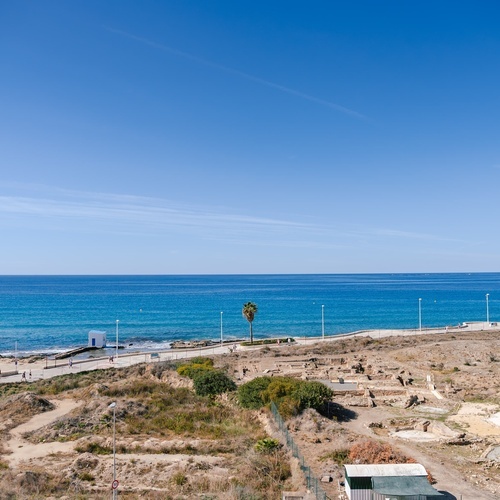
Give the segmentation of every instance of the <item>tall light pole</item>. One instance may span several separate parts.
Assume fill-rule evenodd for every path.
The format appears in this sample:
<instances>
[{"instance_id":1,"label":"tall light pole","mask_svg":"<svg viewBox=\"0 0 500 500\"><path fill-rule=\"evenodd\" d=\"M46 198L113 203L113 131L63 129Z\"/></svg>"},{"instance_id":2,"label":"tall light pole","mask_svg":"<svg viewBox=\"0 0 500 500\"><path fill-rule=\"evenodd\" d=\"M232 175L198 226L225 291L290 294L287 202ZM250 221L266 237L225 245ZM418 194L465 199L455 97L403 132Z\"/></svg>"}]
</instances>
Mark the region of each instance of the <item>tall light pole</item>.
<instances>
[{"instance_id":1,"label":"tall light pole","mask_svg":"<svg viewBox=\"0 0 500 500\"><path fill-rule=\"evenodd\" d=\"M489 319L489 294L486 294L486 312L487 322L489 325L490 320Z\"/></svg>"},{"instance_id":2,"label":"tall light pole","mask_svg":"<svg viewBox=\"0 0 500 500\"><path fill-rule=\"evenodd\" d=\"M420 298L418 299L419 309L419 329L420 333L422 329L422 322L421 305L422 299Z\"/></svg>"},{"instance_id":3,"label":"tall light pole","mask_svg":"<svg viewBox=\"0 0 500 500\"><path fill-rule=\"evenodd\" d=\"M221 348L223 344L223 311L221 311L220 314L220 338Z\"/></svg>"},{"instance_id":4,"label":"tall light pole","mask_svg":"<svg viewBox=\"0 0 500 500\"><path fill-rule=\"evenodd\" d=\"M322 340L326 339L325 338L325 334L324 321L324 305L320 306L322 307Z\"/></svg>"},{"instance_id":5,"label":"tall light pole","mask_svg":"<svg viewBox=\"0 0 500 500\"><path fill-rule=\"evenodd\" d=\"M117 494L116 485L116 402L112 402L108 407L113 409L113 478L112 491L113 495L112 498L116 500Z\"/></svg>"},{"instance_id":6,"label":"tall light pole","mask_svg":"<svg viewBox=\"0 0 500 500\"><path fill-rule=\"evenodd\" d=\"M118 360L118 351L119 333L119 321L117 318L116 323L116 337L115 354L115 358L117 362Z\"/></svg>"}]
</instances>

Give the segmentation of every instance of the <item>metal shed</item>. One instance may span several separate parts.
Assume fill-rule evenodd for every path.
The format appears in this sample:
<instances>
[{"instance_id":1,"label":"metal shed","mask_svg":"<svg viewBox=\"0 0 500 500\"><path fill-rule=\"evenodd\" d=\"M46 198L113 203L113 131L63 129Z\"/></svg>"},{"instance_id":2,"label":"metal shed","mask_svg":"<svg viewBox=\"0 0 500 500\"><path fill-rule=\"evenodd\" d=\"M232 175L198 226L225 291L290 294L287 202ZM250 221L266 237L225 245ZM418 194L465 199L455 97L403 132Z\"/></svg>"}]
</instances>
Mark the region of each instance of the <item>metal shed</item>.
<instances>
[{"instance_id":1,"label":"metal shed","mask_svg":"<svg viewBox=\"0 0 500 500\"><path fill-rule=\"evenodd\" d=\"M425 468L420 464L368 464L366 465L344 465L346 494L350 500L428 500L444 496L429 484Z\"/></svg>"}]
</instances>

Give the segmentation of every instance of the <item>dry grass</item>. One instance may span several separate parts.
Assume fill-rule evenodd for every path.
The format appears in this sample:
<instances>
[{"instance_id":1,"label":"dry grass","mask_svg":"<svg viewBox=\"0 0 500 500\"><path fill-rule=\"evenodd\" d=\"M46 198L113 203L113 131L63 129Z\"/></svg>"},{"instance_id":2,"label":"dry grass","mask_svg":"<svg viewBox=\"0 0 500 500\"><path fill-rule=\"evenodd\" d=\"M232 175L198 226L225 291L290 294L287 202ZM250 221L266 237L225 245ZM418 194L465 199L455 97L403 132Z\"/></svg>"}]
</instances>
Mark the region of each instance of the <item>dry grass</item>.
<instances>
[{"instance_id":1,"label":"dry grass","mask_svg":"<svg viewBox=\"0 0 500 500\"><path fill-rule=\"evenodd\" d=\"M77 500L109 498L109 467L112 450L112 413L108 408L110 401L116 401L117 453L130 459L119 459L128 472L120 484L120 496L130 500L178 498L265 499L278 497L290 474L289 457L283 452L263 457L254 451L255 443L266 436L255 413L249 410L242 410L230 396L213 400L196 396L190 388L180 386L174 364L150 367L138 366L122 370L110 369L105 371L73 374L33 384L28 388L37 398L39 394L81 398L85 401L78 410L61 418L49 426L30 433L30 442L76 440L75 450L79 457L51 455L44 460L43 466L26 470L9 468L7 462L0 461L0 500L29 500L65 496ZM174 469L169 458L162 462L161 455L184 457ZM26 420L39 411L35 408L24 412ZM12 413L17 405L7 404ZM83 466L84 462L93 463L91 468ZM210 457L210 460L200 461L201 456ZM215 458L217 465L211 465Z\"/></svg>"}]
</instances>

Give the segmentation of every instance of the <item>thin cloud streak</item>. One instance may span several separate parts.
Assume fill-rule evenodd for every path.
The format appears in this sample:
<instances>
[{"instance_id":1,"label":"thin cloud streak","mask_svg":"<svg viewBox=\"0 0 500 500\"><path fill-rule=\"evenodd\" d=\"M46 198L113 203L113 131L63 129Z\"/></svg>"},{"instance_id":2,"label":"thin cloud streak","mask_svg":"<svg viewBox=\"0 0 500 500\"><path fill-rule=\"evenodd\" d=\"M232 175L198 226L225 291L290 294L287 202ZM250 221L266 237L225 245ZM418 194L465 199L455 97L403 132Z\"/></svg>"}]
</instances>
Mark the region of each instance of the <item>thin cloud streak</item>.
<instances>
[{"instance_id":1,"label":"thin cloud streak","mask_svg":"<svg viewBox=\"0 0 500 500\"><path fill-rule=\"evenodd\" d=\"M235 242L248 239L252 235L258 235L261 244L264 238L277 245L332 248L349 247L363 240L377 241L381 238L390 239L453 242L463 241L434 235L383 228L367 228L355 230L343 229L323 224L237 214L227 207L218 208L177 204L164 199L123 194L86 192L39 185L9 185L19 193L0 196L0 214L5 224L8 220L42 221L55 231L70 223L70 229L76 231L89 231L85 224L90 224L95 232L104 227L122 233L164 232L170 229L194 234L210 239L217 235L217 239Z\"/></svg>"},{"instance_id":2,"label":"thin cloud streak","mask_svg":"<svg viewBox=\"0 0 500 500\"><path fill-rule=\"evenodd\" d=\"M108 31L142 43L149 46L189 60L199 64L226 72L254 82L309 101L329 108L342 113L364 120L368 120L368 117L358 112L337 104L296 90L229 67L204 59L165 45L116 29L104 26L104 28Z\"/></svg>"},{"instance_id":3,"label":"thin cloud streak","mask_svg":"<svg viewBox=\"0 0 500 500\"><path fill-rule=\"evenodd\" d=\"M165 201L138 197L111 195L93 195L77 201L73 200L21 197L17 196L0 196L0 213L7 215L27 216L47 219L92 221L97 222L136 225L161 228L172 227L214 229L225 229L233 231L248 230L280 232L301 231L308 230L312 226L284 220L279 220L234 214L219 213L212 210L174 206L167 206Z\"/></svg>"}]
</instances>

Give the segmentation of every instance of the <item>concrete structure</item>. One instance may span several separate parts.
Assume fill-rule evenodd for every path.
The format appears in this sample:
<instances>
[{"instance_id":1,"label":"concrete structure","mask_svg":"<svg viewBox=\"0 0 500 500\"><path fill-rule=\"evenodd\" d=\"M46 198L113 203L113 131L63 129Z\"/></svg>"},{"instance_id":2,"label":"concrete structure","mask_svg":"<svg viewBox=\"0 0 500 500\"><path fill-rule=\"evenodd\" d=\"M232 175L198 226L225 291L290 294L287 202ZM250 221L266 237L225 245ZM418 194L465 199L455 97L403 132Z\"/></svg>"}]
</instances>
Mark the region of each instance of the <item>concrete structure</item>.
<instances>
[{"instance_id":1,"label":"concrete structure","mask_svg":"<svg viewBox=\"0 0 500 500\"><path fill-rule=\"evenodd\" d=\"M106 332L104 331L91 330L88 335L88 347L92 347L101 348L106 347Z\"/></svg>"},{"instance_id":2,"label":"concrete structure","mask_svg":"<svg viewBox=\"0 0 500 500\"><path fill-rule=\"evenodd\" d=\"M345 487L348 500L428 500L444 496L429 484L425 468L420 464L368 464L366 465L344 465L345 473Z\"/></svg>"}]
</instances>

